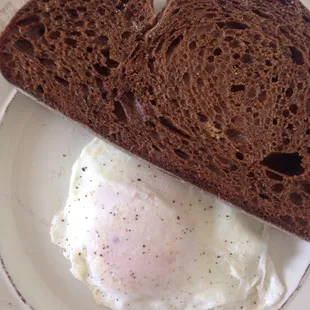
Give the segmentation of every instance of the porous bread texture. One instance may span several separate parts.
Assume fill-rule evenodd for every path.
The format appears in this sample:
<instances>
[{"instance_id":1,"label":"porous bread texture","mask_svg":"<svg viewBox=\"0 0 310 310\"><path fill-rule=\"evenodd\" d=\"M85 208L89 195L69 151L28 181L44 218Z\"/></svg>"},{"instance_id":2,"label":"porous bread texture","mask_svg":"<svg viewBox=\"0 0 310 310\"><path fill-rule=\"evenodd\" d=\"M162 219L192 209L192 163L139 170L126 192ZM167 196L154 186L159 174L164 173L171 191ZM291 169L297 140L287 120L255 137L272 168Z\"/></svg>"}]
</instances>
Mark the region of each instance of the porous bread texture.
<instances>
[{"instance_id":1,"label":"porous bread texture","mask_svg":"<svg viewBox=\"0 0 310 310\"><path fill-rule=\"evenodd\" d=\"M249 213L310 241L310 14L298 0L229 0L170 0L162 13L156 19L151 1L135 0L112 1L84 0L74 1L52 0L32 1L18 12L0 39L0 65L2 73L9 81L70 118L87 126L97 134L120 147L197 186L218 196Z\"/></svg>"}]
</instances>

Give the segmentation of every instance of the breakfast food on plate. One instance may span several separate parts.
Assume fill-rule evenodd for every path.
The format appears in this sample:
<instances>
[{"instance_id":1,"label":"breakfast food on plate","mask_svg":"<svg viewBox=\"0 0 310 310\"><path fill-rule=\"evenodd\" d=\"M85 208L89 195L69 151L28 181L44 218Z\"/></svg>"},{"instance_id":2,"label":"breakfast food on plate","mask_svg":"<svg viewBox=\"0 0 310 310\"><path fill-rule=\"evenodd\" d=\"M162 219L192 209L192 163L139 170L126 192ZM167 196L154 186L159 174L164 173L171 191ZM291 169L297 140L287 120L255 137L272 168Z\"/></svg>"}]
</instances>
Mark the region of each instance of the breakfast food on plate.
<instances>
[{"instance_id":1,"label":"breakfast food on plate","mask_svg":"<svg viewBox=\"0 0 310 310\"><path fill-rule=\"evenodd\" d=\"M210 309L235 310L276 309L271 306L280 303L284 288L279 280L267 251L268 241L268 227L256 220L224 204L212 196L200 191L193 186L174 178L142 161L124 153L100 140L96 139L85 147L73 167L66 207L54 218L51 230L52 241L64 249L64 254L71 262L71 270L74 276L85 283L92 292L97 303L112 309L140 310L170 309L205 310Z\"/></svg>"},{"instance_id":2,"label":"breakfast food on plate","mask_svg":"<svg viewBox=\"0 0 310 310\"><path fill-rule=\"evenodd\" d=\"M86 126L103 138L177 176L276 226L310 240L310 54L310 13L298 0L170 0L164 10L156 17L149 0L101 0L75 1L53 0L32 0L18 12L0 38L0 68L5 78L49 107Z\"/></svg>"}]
</instances>

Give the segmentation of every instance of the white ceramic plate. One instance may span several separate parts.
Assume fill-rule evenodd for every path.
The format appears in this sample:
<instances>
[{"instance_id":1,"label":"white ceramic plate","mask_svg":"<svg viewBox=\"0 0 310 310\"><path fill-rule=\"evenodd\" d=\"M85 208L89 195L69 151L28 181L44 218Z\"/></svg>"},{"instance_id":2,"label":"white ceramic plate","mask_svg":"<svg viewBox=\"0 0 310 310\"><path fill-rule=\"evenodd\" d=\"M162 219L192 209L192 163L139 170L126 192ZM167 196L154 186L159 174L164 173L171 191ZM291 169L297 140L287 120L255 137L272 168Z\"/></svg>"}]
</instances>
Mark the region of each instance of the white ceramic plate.
<instances>
[{"instance_id":1,"label":"white ceramic plate","mask_svg":"<svg viewBox=\"0 0 310 310\"><path fill-rule=\"evenodd\" d=\"M72 164L79 154L81 150L94 136L73 123L69 122L49 111L25 96L18 93L12 101L7 110L6 106L15 91L0 80L2 87L2 101L0 105L0 114L3 118L0 130L0 200L1 204L0 213L0 248L2 277L6 279L7 289L17 293L14 298L21 301L18 309L53 310L93 310L98 309L86 287L71 276L69 263L62 255L61 250L51 244L49 233L50 225L53 215L64 206L66 198ZM310 278L304 277L310 261L310 244L279 231L273 229L270 244L270 252L280 276L287 286L286 296L290 297L299 286L303 276L305 280L300 291L292 297L284 308L285 310L308 309L306 305L310 300L306 293L310 288Z\"/></svg>"}]
</instances>

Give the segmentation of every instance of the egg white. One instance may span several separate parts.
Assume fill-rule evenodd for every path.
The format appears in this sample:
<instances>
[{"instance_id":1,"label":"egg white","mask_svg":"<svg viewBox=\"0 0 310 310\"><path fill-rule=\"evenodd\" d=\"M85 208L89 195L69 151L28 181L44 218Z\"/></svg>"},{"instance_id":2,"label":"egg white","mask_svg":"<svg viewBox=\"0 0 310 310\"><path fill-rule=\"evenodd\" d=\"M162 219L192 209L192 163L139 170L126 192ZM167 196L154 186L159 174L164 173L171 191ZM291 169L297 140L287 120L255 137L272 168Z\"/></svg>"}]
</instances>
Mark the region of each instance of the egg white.
<instances>
[{"instance_id":1,"label":"egg white","mask_svg":"<svg viewBox=\"0 0 310 310\"><path fill-rule=\"evenodd\" d=\"M284 290L268 254L268 228L263 224L239 212L213 197L152 167L143 161L126 154L98 139L96 139L84 148L79 158L73 166L68 199L64 210L54 217L51 230L51 241L64 249L64 254L71 262L73 275L85 283L92 292L97 304L114 309L139 310L168 309L205 310L210 309L237 310L269 309L280 300Z\"/></svg>"}]
</instances>

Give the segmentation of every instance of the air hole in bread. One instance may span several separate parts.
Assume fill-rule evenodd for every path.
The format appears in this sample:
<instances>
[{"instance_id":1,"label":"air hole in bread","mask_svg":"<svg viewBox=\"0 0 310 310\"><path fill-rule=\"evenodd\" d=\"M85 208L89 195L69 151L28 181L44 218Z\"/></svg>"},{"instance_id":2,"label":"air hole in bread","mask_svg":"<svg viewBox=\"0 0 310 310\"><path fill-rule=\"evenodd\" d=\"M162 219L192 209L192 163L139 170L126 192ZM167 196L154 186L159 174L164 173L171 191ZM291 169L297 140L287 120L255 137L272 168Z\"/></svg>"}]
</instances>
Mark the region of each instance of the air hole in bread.
<instances>
[{"instance_id":1,"label":"air hole in bread","mask_svg":"<svg viewBox=\"0 0 310 310\"><path fill-rule=\"evenodd\" d=\"M165 117L161 116L160 118L159 116L159 120L162 125L171 132L175 133L182 136L186 138L190 138L190 135L186 133L186 132L179 128L173 122L173 121Z\"/></svg>"},{"instance_id":2,"label":"air hole in bread","mask_svg":"<svg viewBox=\"0 0 310 310\"><path fill-rule=\"evenodd\" d=\"M240 152L236 152L235 156L236 156L237 159L242 161L243 159L244 161L244 154Z\"/></svg>"},{"instance_id":3,"label":"air hole in bread","mask_svg":"<svg viewBox=\"0 0 310 310\"><path fill-rule=\"evenodd\" d=\"M100 9L99 7L98 12L100 15L104 15L106 11L105 9L101 8Z\"/></svg>"},{"instance_id":4,"label":"air hole in bread","mask_svg":"<svg viewBox=\"0 0 310 310\"><path fill-rule=\"evenodd\" d=\"M190 157L189 156L187 153L180 149L175 149L174 151L176 155L185 160L186 160Z\"/></svg>"},{"instance_id":5,"label":"air hole in bread","mask_svg":"<svg viewBox=\"0 0 310 310\"><path fill-rule=\"evenodd\" d=\"M207 59L209 63L213 63L214 61L214 56L209 56Z\"/></svg>"},{"instance_id":6,"label":"air hole in bread","mask_svg":"<svg viewBox=\"0 0 310 310\"><path fill-rule=\"evenodd\" d=\"M110 69L97 63L97 64L94 65L94 69L95 69L97 73L103 76L108 76L110 73Z\"/></svg>"},{"instance_id":7,"label":"air hole in bread","mask_svg":"<svg viewBox=\"0 0 310 310\"><path fill-rule=\"evenodd\" d=\"M117 5L116 8L118 11L122 11L125 7L123 3L121 3Z\"/></svg>"},{"instance_id":8,"label":"air hole in bread","mask_svg":"<svg viewBox=\"0 0 310 310\"><path fill-rule=\"evenodd\" d=\"M286 5L290 4L291 0L280 0L280 3L285 6L288 6Z\"/></svg>"},{"instance_id":9,"label":"air hole in bread","mask_svg":"<svg viewBox=\"0 0 310 310\"><path fill-rule=\"evenodd\" d=\"M232 40L229 44L230 47L233 48L239 48L240 46L240 42L235 40L233 42Z\"/></svg>"},{"instance_id":10,"label":"air hole in bread","mask_svg":"<svg viewBox=\"0 0 310 310\"><path fill-rule=\"evenodd\" d=\"M208 121L208 117L205 115L201 113L198 113L199 121L202 122L207 122Z\"/></svg>"},{"instance_id":11,"label":"air hole in bread","mask_svg":"<svg viewBox=\"0 0 310 310\"><path fill-rule=\"evenodd\" d=\"M254 58L250 55L248 54L244 54L241 59L242 62L246 64L250 64L254 62Z\"/></svg>"},{"instance_id":12,"label":"air hole in bread","mask_svg":"<svg viewBox=\"0 0 310 310\"><path fill-rule=\"evenodd\" d=\"M80 89L84 99L87 99L89 93L88 86L84 84L80 84Z\"/></svg>"},{"instance_id":13,"label":"air hole in bread","mask_svg":"<svg viewBox=\"0 0 310 310\"><path fill-rule=\"evenodd\" d=\"M127 123L128 119L124 109L121 103L117 101L114 101L114 107L113 111L112 111L117 118L120 122Z\"/></svg>"},{"instance_id":14,"label":"air hole in bread","mask_svg":"<svg viewBox=\"0 0 310 310\"><path fill-rule=\"evenodd\" d=\"M91 47L87 47L86 50L88 53L92 53L93 52L93 48Z\"/></svg>"},{"instance_id":15,"label":"air hole in bread","mask_svg":"<svg viewBox=\"0 0 310 310\"><path fill-rule=\"evenodd\" d=\"M198 87L198 88L202 88L204 85L204 83L203 79L199 78L198 78L196 82Z\"/></svg>"},{"instance_id":16,"label":"air hole in bread","mask_svg":"<svg viewBox=\"0 0 310 310\"><path fill-rule=\"evenodd\" d=\"M224 41L229 42L231 42L234 38L231 36L226 36L224 39Z\"/></svg>"},{"instance_id":17,"label":"air hole in bread","mask_svg":"<svg viewBox=\"0 0 310 310\"><path fill-rule=\"evenodd\" d=\"M291 104L293 105L290 105L289 109L291 113L292 113L296 115L298 111L298 106L295 104Z\"/></svg>"},{"instance_id":18,"label":"air hole in bread","mask_svg":"<svg viewBox=\"0 0 310 310\"><path fill-rule=\"evenodd\" d=\"M224 28L226 25L226 23L224 22L218 22L216 23L219 28Z\"/></svg>"},{"instance_id":19,"label":"air hole in bread","mask_svg":"<svg viewBox=\"0 0 310 310\"><path fill-rule=\"evenodd\" d=\"M152 143L152 148L158 152L161 152L161 150L157 145L153 144Z\"/></svg>"},{"instance_id":20,"label":"air hole in bread","mask_svg":"<svg viewBox=\"0 0 310 310\"><path fill-rule=\"evenodd\" d=\"M230 29L244 30L249 28L250 27L246 24L236 21L227 21L224 26L225 26Z\"/></svg>"},{"instance_id":21,"label":"air hole in bread","mask_svg":"<svg viewBox=\"0 0 310 310\"><path fill-rule=\"evenodd\" d=\"M84 21L83 20L79 20L74 23L76 26L77 27L83 27L84 25Z\"/></svg>"},{"instance_id":22,"label":"air hole in bread","mask_svg":"<svg viewBox=\"0 0 310 310\"><path fill-rule=\"evenodd\" d=\"M255 126L259 126L261 122L260 123L260 119L256 118L258 119L255 119L253 123Z\"/></svg>"},{"instance_id":23,"label":"air hole in bread","mask_svg":"<svg viewBox=\"0 0 310 310\"><path fill-rule=\"evenodd\" d=\"M86 12L87 11L87 7L83 6L79 6L75 9L77 9L77 11L82 12Z\"/></svg>"},{"instance_id":24,"label":"air hole in bread","mask_svg":"<svg viewBox=\"0 0 310 310\"><path fill-rule=\"evenodd\" d=\"M114 60L109 58L110 59L107 59L106 63L109 68L117 68L119 66L119 62L118 62Z\"/></svg>"},{"instance_id":25,"label":"air hole in bread","mask_svg":"<svg viewBox=\"0 0 310 310\"><path fill-rule=\"evenodd\" d=\"M69 17L75 19L73 18L78 18L79 16L79 14L77 10L76 9L68 8L67 10L66 8L66 13L67 13Z\"/></svg>"},{"instance_id":26,"label":"air hole in bread","mask_svg":"<svg viewBox=\"0 0 310 310\"><path fill-rule=\"evenodd\" d=\"M96 24L94 20L90 20L89 22L88 20L87 27L90 28L95 28L96 26Z\"/></svg>"},{"instance_id":27,"label":"air hole in bread","mask_svg":"<svg viewBox=\"0 0 310 310\"><path fill-rule=\"evenodd\" d=\"M214 13L208 13L203 16L206 18L211 19L216 17L218 16Z\"/></svg>"},{"instance_id":28,"label":"air hole in bread","mask_svg":"<svg viewBox=\"0 0 310 310\"><path fill-rule=\"evenodd\" d=\"M310 129L307 129L306 131L306 135L310 135Z\"/></svg>"},{"instance_id":29,"label":"air hole in bread","mask_svg":"<svg viewBox=\"0 0 310 310\"><path fill-rule=\"evenodd\" d=\"M276 172L289 176L297 176L302 175L305 171L305 170L302 166L302 156L299 155L299 153L272 153L268 155L267 155L261 163L263 165Z\"/></svg>"},{"instance_id":30,"label":"air hole in bread","mask_svg":"<svg viewBox=\"0 0 310 310\"><path fill-rule=\"evenodd\" d=\"M81 33L77 31L72 31L71 30L70 35L75 36L79 36L77 37L81 36Z\"/></svg>"},{"instance_id":31,"label":"air hole in bread","mask_svg":"<svg viewBox=\"0 0 310 310\"><path fill-rule=\"evenodd\" d=\"M292 124L288 124L287 127L287 129L292 130L294 129L294 125Z\"/></svg>"},{"instance_id":32,"label":"air hole in bread","mask_svg":"<svg viewBox=\"0 0 310 310\"><path fill-rule=\"evenodd\" d=\"M239 130L231 128L232 129L227 129L225 132L225 134L229 140L231 140L233 142L237 142L244 141L244 137L242 133L242 132L239 131Z\"/></svg>"},{"instance_id":33,"label":"air hole in bread","mask_svg":"<svg viewBox=\"0 0 310 310\"><path fill-rule=\"evenodd\" d=\"M256 177L255 176L254 172L250 172L246 175L250 178Z\"/></svg>"},{"instance_id":34,"label":"air hole in bread","mask_svg":"<svg viewBox=\"0 0 310 310\"><path fill-rule=\"evenodd\" d=\"M60 84L67 87L69 86L69 82L66 80L62 78L57 75L55 77L54 75L55 80Z\"/></svg>"},{"instance_id":35,"label":"air hole in bread","mask_svg":"<svg viewBox=\"0 0 310 310\"><path fill-rule=\"evenodd\" d=\"M209 170L215 174L220 176L223 177L225 176L225 173L214 163L212 163L206 166Z\"/></svg>"},{"instance_id":36,"label":"air hole in bread","mask_svg":"<svg viewBox=\"0 0 310 310\"><path fill-rule=\"evenodd\" d=\"M222 49L218 48L217 48L213 51L213 55L218 56L220 56L222 53Z\"/></svg>"},{"instance_id":37,"label":"air hole in bread","mask_svg":"<svg viewBox=\"0 0 310 310\"><path fill-rule=\"evenodd\" d=\"M231 121L234 125L238 126L243 127L243 126L245 122L245 120L243 116L239 115L235 116L234 115L231 119Z\"/></svg>"},{"instance_id":38,"label":"air hole in bread","mask_svg":"<svg viewBox=\"0 0 310 310\"><path fill-rule=\"evenodd\" d=\"M155 58L150 58L148 61L148 67L150 71L150 72L154 72L154 66Z\"/></svg>"},{"instance_id":39,"label":"air hole in bread","mask_svg":"<svg viewBox=\"0 0 310 310\"><path fill-rule=\"evenodd\" d=\"M304 21L308 23L310 23L310 18L307 16L303 16Z\"/></svg>"},{"instance_id":40,"label":"air hole in bread","mask_svg":"<svg viewBox=\"0 0 310 310\"><path fill-rule=\"evenodd\" d=\"M71 69L64 66L61 68L64 73L66 74L70 74L71 73Z\"/></svg>"},{"instance_id":41,"label":"air hole in bread","mask_svg":"<svg viewBox=\"0 0 310 310\"><path fill-rule=\"evenodd\" d=\"M53 61L55 60L44 58L40 58L39 60L42 65L47 68L55 68L56 66L55 62Z\"/></svg>"},{"instance_id":42,"label":"air hole in bread","mask_svg":"<svg viewBox=\"0 0 310 310\"><path fill-rule=\"evenodd\" d=\"M231 88L231 92L236 92L245 91L245 85L232 85Z\"/></svg>"},{"instance_id":43,"label":"air hole in bread","mask_svg":"<svg viewBox=\"0 0 310 310\"><path fill-rule=\"evenodd\" d=\"M63 16L61 15L59 15L54 18L56 19L54 20L59 21L63 19Z\"/></svg>"},{"instance_id":44,"label":"air hole in bread","mask_svg":"<svg viewBox=\"0 0 310 310\"><path fill-rule=\"evenodd\" d=\"M225 165L228 165L230 162L230 160L224 157L219 155L218 157L217 155L217 159L222 163Z\"/></svg>"},{"instance_id":45,"label":"air hole in bread","mask_svg":"<svg viewBox=\"0 0 310 310\"><path fill-rule=\"evenodd\" d=\"M175 9L172 13L172 15L176 15L180 10L180 8Z\"/></svg>"},{"instance_id":46,"label":"air hole in bread","mask_svg":"<svg viewBox=\"0 0 310 310\"><path fill-rule=\"evenodd\" d=\"M258 96L258 100L261 102L263 102L267 99L267 95L266 91L262 91Z\"/></svg>"},{"instance_id":47,"label":"air hole in bread","mask_svg":"<svg viewBox=\"0 0 310 310\"><path fill-rule=\"evenodd\" d=\"M234 53L233 56L234 59L236 60L240 59L240 55L238 53Z\"/></svg>"},{"instance_id":48,"label":"air hole in bread","mask_svg":"<svg viewBox=\"0 0 310 310\"><path fill-rule=\"evenodd\" d=\"M86 31L85 29L85 34L90 37L92 37L96 36L96 32L94 30L88 29Z\"/></svg>"},{"instance_id":49,"label":"air hole in bread","mask_svg":"<svg viewBox=\"0 0 310 310\"><path fill-rule=\"evenodd\" d=\"M107 100L108 96L108 95L106 91L102 91L101 93L101 97L103 100Z\"/></svg>"},{"instance_id":50,"label":"air hole in bread","mask_svg":"<svg viewBox=\"0 0 310 310\"><path fill-rule=\"evenodd\" d=\"M266 66L271 67L272 66L272 62L270 60L266 60L265 63Z\"/></svg>"},{"instance_id":51,"label":"air hole in bread","mask_svg":"<svg viewBox=\"0 0 310 310\"><path fill-rule=\"evenodd\" d=\"M279 181L283 181L283 177L280 175L268 170L266 170L266 176L270 179Z\"/></svg>"},{"instance_id":52,"label":"air hole in bread","mask_svg":"<svg viewBox=\"0 0 310 310\"><path fill-rule=\"evenodd\" d=\"M146 121L145 124L147 126L155 129L156 128L156 124L150 121Z\"/></svg>"},{"instance_id":53,"label":"air hole in bread","mask_svg":"<svg viewBox=\"0 0 310 310\"><path fill-rule=\"evenodd\" d=\"M280 81L279 80L278 76L274 76L273 78L272 76L272 82L276 83L276 82Z\"/></svg>"},{"instance_id":54,"label":"air hole in bread","mask_svg":"<svg viewBox=\"0 0 310 310\"><path fill-rule=\"evenodd\" d=\"M40 21L40 17L35 15L31 15L33 16L29 16L16 22L17 25L20 26L26 26L32 24L32 23L36 23Z\"/></svg>"},{"instance_id":55,"label":"air hole in bread","mask_svg":"<svg viewBox=\"0 0 310 310\"><path fill-rule=\"evenodd\" d=\"M157 106L157 100L155 99L151 100L150 99L150 103L154 106Z\"/></svg>"},{"instance_id":56,"label":"air hole in bread","mask_svg":"<svg viewBox=\"0 0 310 310\"><path fill-rule=\"evenodd\" d=\"M106 36L100 36L98 37L94 40L95 45L96 44L99 45L107 45L108 43L108 37Z\"/></svg>"},{"instance_id":57,"label":"air hole in bread","mask_svg":"<svg viewBox=\"0 0 310 310\"><path fill-rule=\"evenodd\" d=\"M280 193L283 192L284 188L283 184L279 183L275 184L272 186L272 191L276 193Z\"/></svg>"},{"instance_id":58,"label":"air hole in bread","mask_svg":"<svg viewBox=\"0 0 310 310\"><path fill-rule=\"evenodd\" d=\"M126 10L125 15L125 17L129 20L131 20L134 14L131 10Z\"/></svg>"},{"instance_id":59,"label":"air hole in bread","mask_svg":"<svg viewBox=\"0 0 310 310\"><path fill-rule=\"evenodd\" d=\"M289 47L289 48L291 52L291 57L294 63L296 63L298 65L303 65L304 63L304 59L303 55L301 51L295 47Z\"/></svg>"},{"instance_id":60,"label":"air hole in bread","mask_svg":"<svg viewBox=\"0 0 310 310\"><path fill-rule=\"evenodd\" d=\"M43 92L44 94L44 90L42 86L40 85L38 85L36 89L37 89L38 92L42 94Z\"/></svg>"},{"instance_id":61,"label":"air hole in bread","mask_svg":"<svg viewBox=\"0 0 310 310\"><path fill-rule=\"evenodd\" d=\"M192 41L189 45L190 49L193 50L197 47L197 45L195 41Z\"/></svg>"},{"instance_id":62,"label":"air hole in bread","mask_svg":"<svg viewBox=\"0 0 310 310\"><path fill-rule=\"evenodd\" d=\"M127 39L130 38L131 34L132 33L128 31L124 31L126 32L123 32L121 36L123 39Z\"/></svg>"},{"instance_id":63,"label":"air hole in bread","mask_svg":"<svg viewBox=\"0 0 310 310\"><path fill-rule=\"evenodd\" d=\"M183 77L183 81L186 83L190 83L190 76L188 72L184 73Z\"/></svg>"},{"instance_id":64,"label":"air hole in bread","mask_svg":"<svg viewBox=\"0 0 310 310\"><path fill-rule=\"evenodd\" d=\"M259 193L259 197L265 200L269 200L269 196L263 193L261 193L260 195Z\"/></svg>"},{"instance_id":65,"label":"air hole in bread","mask_svg":"<svg viewBox=\"0 0 310 310\"><path fill-rule=\"evenodd\" d=\"M183 35L180 35L180 36L174 39L170 44L167 50L167 55L170 56L179 45L181 42L183 38Z\"/></svg>"},{"instance_id":66,"label":"air hole in bread","mask_svg":"<svg viewBox=\"0 0 310 310\"><path fill-rule=\"evenodd\" d=\"M120 101L127 116L130 120L140 119L144 120L145 118L145 113L143 107L132 92L130 91L126 91L122 93L120 97Z\"/></svg>"},{"instance_id":67,"label":"air hole in bread","mask_svg":"<svg viewBox=\"0 0 310 310\"><path fill-rule=\"evenodd\" d=\"M303 198L300 194L296 193L291 193L289 197L290 197L290 199L294 204L299 206L303 204Z\"/></svg>"},{"instance_id":68,"label":"air hole in bread","mask_svg":"<svg viewBox=\"0 0 310 310\"><path fill-rule=\"evenodd\" d=\"M277 126L278 124L278 119L276 118L274 119L273 120L273 124Z\"/></svg>"},{"instance_id":69,"label":"air hole in bread","mask_svg":"<svg viewBox=\"0 0 310 310\"><path fill-rule=\"evenodd\" d=\"M290 114L289 110L285 109L285 111L284 109L282 113L283 117L288 118Z\"/></svg>"},{"instance_id":70,"label":"air hole in bread","mask_svg":"<svg viewBox=\"0 0 310 310\"><path fill-rule=\"evenodd\" d=\"M108 48L104 48L106 49L101 50L101 52L106 59L109 59L110 57L110 49Z\"/></svg>"},{"instance_id":71,"label":"air hole in bread","mask_svg":"<svg viewBox=\"0 0 310 310\"><path fill-rule=\"evenodd\" d=\"M50 39L55 40L59 38L61 34L59 31L55 31L51 32L48 36Z\"/></svg>"},{"instance_id":72,"label":"air hole in bread","mask_svg":"<svg viewBox=\"0 0 310 310\"><path fill-rule=\"evenodd\" d=\"M267 14L267 13L257 9L255 9L251 11L253 12L253 13L259 16L267 19L271 17Z\"/></svg>"},{"instance_id":73,"label":"air hole in bread","mask_svg":"<svg viewBox=\"0 0 310 310\"><path fill-rule=\"evenodd\" d=\"M291 87L287 89L285 94L287 95L285 96L289 98L292 97L293 93L293 89Z\"/></svg>"},{"instance_id":74,"label":"air hole in bread","mask_svg":"<svg viewBox=\"0 0 310 310\"><path fill-rule=\"evenodd\" d=\"M231 164L230 170L233 171L237 171L238 170L238 166L233 164L232 166Z\"/></svg>"},{"instance_id":75,"label":"air hole in bread","mask_svg":"<svg viewBox=\"0 0 310 310\"><path fill-rule=\"evenodd\" d=\"M34 48L32 44L29 40L23 39L19 39L21 40L17 40L14 45L16 49L23 53L30 55L34 55Z\"/></svg>"},{"instance_id":76,"label":"air hole in bread","mask_svg":"<svg viewBox=\"0 0 310 310\"><path fill-rule=\"evenodd\" d=\"M74 48L75 48L77 44L77 40L70 38L65 38L64 42L65 44Z\"/></svg>"}]
</instances>

